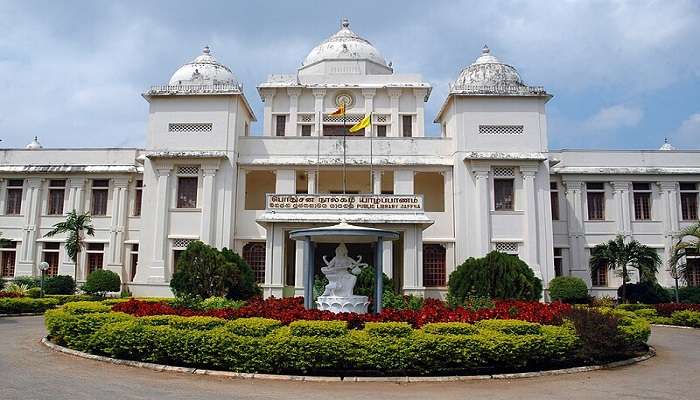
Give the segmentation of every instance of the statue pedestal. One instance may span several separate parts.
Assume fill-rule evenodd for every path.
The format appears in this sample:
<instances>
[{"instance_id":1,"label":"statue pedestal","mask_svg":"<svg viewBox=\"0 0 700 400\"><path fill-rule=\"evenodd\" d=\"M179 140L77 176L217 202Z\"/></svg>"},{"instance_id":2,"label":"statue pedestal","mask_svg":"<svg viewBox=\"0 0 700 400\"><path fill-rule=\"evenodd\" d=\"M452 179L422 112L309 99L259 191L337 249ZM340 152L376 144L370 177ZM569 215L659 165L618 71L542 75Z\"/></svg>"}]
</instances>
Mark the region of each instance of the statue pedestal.
<instances>
[{"instance_id":1,"label":"statue pedestal","mask_svg":"<svg viewBox=\"0 0 700 400\"><path fill-rule=\"evenodd\" d=\"M367 313L369 302L367 296L362 296L354 295L352 296L319 296L317 300L318 309L330 311L334 313L347 312L352 312L362 314Z\"/></svg>"}]
</instances>

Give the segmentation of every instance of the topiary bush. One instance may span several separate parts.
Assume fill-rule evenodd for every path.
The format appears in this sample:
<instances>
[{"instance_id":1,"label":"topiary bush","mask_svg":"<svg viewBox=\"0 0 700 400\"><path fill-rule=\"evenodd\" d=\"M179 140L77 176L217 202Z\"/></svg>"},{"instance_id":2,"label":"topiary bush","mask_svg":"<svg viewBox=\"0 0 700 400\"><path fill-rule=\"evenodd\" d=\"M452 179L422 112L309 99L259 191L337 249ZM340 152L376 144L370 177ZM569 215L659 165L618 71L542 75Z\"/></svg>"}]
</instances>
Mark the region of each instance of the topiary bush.
<instances>
[{"instance_id":1,"label":"topiary bush","mask_svg":"<svg viewBox=\"0 0 700 400\"><path fill-rule=\"evenodd\" d=\"M71 295L75 293L76 288L76 284L74 280L71 276L65 275L56 275L58 276L49 277L45 279L44 284L44 290L45 294L50 295Z\"/></svg>"},{"instance_id":2,"label":"topiary bush","mask_svg":"<svg viewBox=\"0 0 700 400\"><path fill-rule=\"evenodd\" d=\"M41 289L37 287L33 287L26 290L25 295L26 297L33 298L37 298L41 297Z\"/></svg>"},{"instance_id":3,"label":"topiary bush","mask_svg":"<svg viewBox=\"0 0 700 400\"><path fill-rule=\"evenodd\" d=\"M182 253L178 260L177 269L170 282L170 286L177 297L193 296L202 299L213 297L224 297L237 300L248 299L255 296L261 295L262 291L255 282L253 271L243 259L234 252L225 248L220 251L199 241L194 241L188 245L187 249Z\"/></svg>"},{"instance_id":4,"label":"topiary bush","mask_svg":"<svg viewBox=\"0 0 700 400\"><path fill-rule=\"evenodd\" d=\"M344 321L323 321L301 320L299 321L295 321L289 324L290 332L292 336L303 336L326 337L335 337L342 336L348 333L347 323Z\"/></svg>"},{"instance_id":5,"label":"topiary bush","mask_svg":"<svg viewBox=\"0 0 700 400\"><path fill-rule=\"evenodd\" d=\"M375 269L372 265L364 268L357 277L357 280L353 291L355 295L367 296L374 299L376 285L375 280ZM383 293L394 292L394 287L393 282L386 274L382 273L383 289Z\"/></svg>"},{"instance_id":6,"label":"topiary bush","mask_svg":"<svg viewBox=\"0 0 700 400\"><path fill-rule=\"evenodd\" d=\"M524 335L529 334L539 334L541 331L541 324L518 320L482 320L475 324L477 328L496 331L508 334Z\"/></svg>"},{"instance_id":7,"label":"topiary bush","mask_svg":"<svg viewBox=\"0 0 700 400\"><path fill-rule=\"evenodd\" d=\"M242 336L255 337L263 337L282 327L282 323L280 321L272 319L256 317L250 318L241 318L230 321L226 323L225 328L231 333Z\"/></svg>"},{"instance_id":8,"label":"topiary bush","mask_svg":"<svg viewBox=\"0 0 700 400\"><path fill-rule=\"evenodd\" d=\"M646 281L645 282L635 283L628 283L626 286L626 293L627 301L634 303L652 304L667 303L671 301L671 297L667 290L657 283ZM620 286L617 291L619 299L621 298L622 290L622 286Z\"/></svg>"},{"instance_id":9,"label":"topiary bush","mask_svg":"<svg viewBox=\"0 0 700 400\"><path fill-rule=\"evenodd\" d=\"M467 323L459 322L446 322L444 323L430 323L423 326L422 329L426 333L442 335L467 335L474 334L478 333L478 329L475 325Z\"/></svg>"},{"instance_id":10,"label":"topiary bush","mask_svg":"<svg viewBox=\"0 0 700 400\"><path fill-rule=\"evenodd\" d=\"M21 297L17 298L0 298L0 314L13 314L36 313L41 313L47 310L54 308L59 304L58 300L49 298L36 298Z\"/></svg>"},{"instance_id":11,"label":"topiary bush","mask_svg":"<svg viewBox=\"0 0 700 400\"><path fill-rule=\"evenodd\" d=\"M369 335L375 337L404 337L409 335L413 332L413 328L406 322L367 322L365 324L364 331Z\"/></svg>"},{"instance_id":12,"label":"topiary bush","mask_svg":"<svg viewBox=\"0 0 700 400\"><path fill-rule=\"evenodd\" d=\"M496 251L492 251L483 258L469 258L453 272L450 275L448 283L448 293L451 299L457 304L462 304L469 295L501 299L540 300L542 292L542 283L534 274L528 265L517 257Z\"/></svg>"},{"instance_id":13,"label":"topiary bush","mask_svg":"<svg viewBox=\"0 0 700 400\"><path fill-rule=\"evenodd\" d=\"M103 298L107 292L118 292L121 288L121 283L119 275L112 271L100 269L97 269L88 275L85 284L83 284L81 288L85 293L96 295Z\"/></svg>"},{"instance_id":14,"label":"topiary bush","mask_svg":"<svg viewBox=\"0 0 700 400\"><path fill-rule=\"evenodd\" d=\"M583 304L588 302L589 298L587 285L581 278L565 276L559 276L561 277L556 277L549 282L549 295L552 301L560 301L571 304Z\"/></svg>"}]
</instances>

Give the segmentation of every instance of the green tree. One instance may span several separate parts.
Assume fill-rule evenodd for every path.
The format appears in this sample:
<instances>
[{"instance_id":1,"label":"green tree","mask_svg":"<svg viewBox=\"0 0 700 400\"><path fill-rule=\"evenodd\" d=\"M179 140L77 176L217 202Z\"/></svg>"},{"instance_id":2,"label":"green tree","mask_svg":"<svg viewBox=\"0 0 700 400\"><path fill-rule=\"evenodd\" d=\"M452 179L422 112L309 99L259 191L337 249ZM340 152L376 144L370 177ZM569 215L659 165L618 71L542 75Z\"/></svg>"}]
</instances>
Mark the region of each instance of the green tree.
<instances>
[{"instance_id":1,"label":"green tree","mask_svg":"<svg viewBox=\"0 0 700 400\"><path fill-rule=\"evenodd\" d=\"M226 297L230 299L241 300L246 300L250 298L262 295L262 290L256 282L254 272L245 260L238 254L232 250L227 248L222 248L221 253L226 260L236 266L240 273L240 279L231 286Z\"/></svg>"},{"instance_id":2,"label":"green tree","mask_svg":"<svg viewBox=\"0 0 700 400\"><path fill-rule=\"evenodd\" d=\"M448 296L453 304L463 304L465 299L474 296L505 299L539 300L542 293L542 283L534 274L532 270L526 263L515 256L493 251L481 258L469 258L450 275L448 283Z\"/></svg>"},{"instance_id":3,"label":"green tree","mask_svg":"<svg viewBox=\"0 0 700 400\"><path fill-rule=\"evenodd\" d=\"M112 271L99 269L89 274L84 285L80 288L88 294L93 294L102 297L104 297L107 292L114 292L119 291L121 287L121 283L119 275Z\"/></svg>"},{"instance_id":4,"label":"green tree","mask_svg":"<svg viewBox=\"0 0 700 400\"><path fill-rule=\"evenodd\" d=\"M675 281L676 300L678 303L678 280L683 279L687 284L688 280L687 256L690 252L695 255L700 254L700 222L687 227L680 232L677 237L677 241L672 248L669 260L669 265L671 268L671 274Z\"/></svg>"},{"instance_id":5,"label":"green tree","mask_svg":"<svg viewBox=\"0 0 700 400\"><path fill-rule=\"evenodd\" d=\"M180 256L177 265L177 269L170 282L170 286L176 296L196 296L204 299L215 296L219 297L228 296L230 288L236 287L241 280L241 273L237 265L230 261L218 250L199 241L193 241Z\"/></svg>"},{"instance_id":6,"label":"green tree","mask_svg":"<svg viewBox=\"0 0 700 400\"><path fill-rule=\"evenodd\" d=\"M630 280L628 266L638 270L641 282L655 282L658 268L661 263L661 259L655 250L635 240L626 243L625 238L618 234L616 238L605 243L599 244L592 249L589 264L592 270L605 267L618 272L623 279L621 294L623 301L627 302L627 284Z\"/></svg>"},{"instance_id":7,"label":"green tree","mask_svg":"<svg viewBox=\"0 0 700 400\"><path fill-rule=\"evenodd\" d=\"M52 230L44 235L44 237L52 237L59 234L69 233L65 244L67 254L74 263L74 278L77 279L78 275L78 264L79 254L84 247L84 234L94 237L94 228L92 224L91 215L87 213L78 214L75 209L67 214L65 221L54 224Z\"/></svg>"}]
</instances>

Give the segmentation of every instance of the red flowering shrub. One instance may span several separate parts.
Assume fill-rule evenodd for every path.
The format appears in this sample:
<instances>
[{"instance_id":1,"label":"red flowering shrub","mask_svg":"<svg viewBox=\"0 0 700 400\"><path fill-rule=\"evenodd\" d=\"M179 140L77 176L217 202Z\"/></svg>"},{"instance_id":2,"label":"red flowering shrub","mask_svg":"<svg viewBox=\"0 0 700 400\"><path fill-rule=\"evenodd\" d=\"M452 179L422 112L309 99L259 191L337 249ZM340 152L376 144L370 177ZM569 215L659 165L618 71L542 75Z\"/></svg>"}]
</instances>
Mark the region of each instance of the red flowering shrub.
<instances>
[{"instance_id":1,"label":"red flowering shrub","mask_svg":"<svg viewBox=\"0 0 700 400\"><path fill-rule=\"evenodd\" d=\"M250 317L261 317L279 320L285 325L297 320L338 320L347 321L350 327L358 328L363 326L365 322L407 322L417 328L432 322L473 322L486 319L515 319L544 324L557 325L562 323L563 316L570 310L571 306L558 302L547 304L534 301L522 301L518 300L496 301L493 308L474 311L460 307L451 310L444 302L434 299L426 299L422 308L418 310L407 310L385 309L380 315L349 313L334 314L329 311L307 310L303 308L303 297L281 299L273 298L265 299L255 298L239 309L227 308L204 311L196 311L185 308L176 308L163 303L138 301L134 299L114 305L112 310L123 312L137 316L158 315L207 316L231 319Z\"/></svg>"},{"instance_id":2,"label":"red flowering shrub","mask_svg":"<svg viewBox=\"0 0 700 400\"><path fill-rule=\"evenodd\" d=\"M13 292L0 292L0 298L19 298L24 297L24 294Z\"/></svg>"},{"instance_id":3,"label":"red flowering shrub","mask_svg":"<svg viewBox=\"0 0 700 400\"><path fill-rule=\"evenodd\" d=\"M658 316L669 317L675 312L678 311L683 311L687 310L694 311L700 311L700 304L671 303L661 303L659 304L655 304L652 306L656 309Z\"/></svg>"}]
</instances>

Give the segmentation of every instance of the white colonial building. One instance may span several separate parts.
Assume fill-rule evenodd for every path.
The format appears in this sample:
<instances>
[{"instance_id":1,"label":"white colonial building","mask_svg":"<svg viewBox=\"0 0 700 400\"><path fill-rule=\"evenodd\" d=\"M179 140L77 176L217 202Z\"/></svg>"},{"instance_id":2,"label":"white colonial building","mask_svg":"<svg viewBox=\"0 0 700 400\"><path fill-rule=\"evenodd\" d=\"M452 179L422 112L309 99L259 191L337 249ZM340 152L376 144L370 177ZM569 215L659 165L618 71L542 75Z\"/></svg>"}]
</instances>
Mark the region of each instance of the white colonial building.
<instances>
[{"instance_id":1,"label":"white colonial building","mask_svg":"<svg viewBox=\"0 0 700 400\"><path fill-rule=\"evenodd\" d=\"M0 232L12 243L0 250L2 278L37 275L40 260L50 263L49 274L74 274L73 264L64 251L64 237L44 238L45 234L70 211L91 212L96 231L81 255L78 281L98 267L116 271L134 295L170 296L169 283L179 253L193 240L234 249L250 262L267 296L302 295L303 243L289 239L290 230L342 222L399 231L399 240L383 243L383 268L402 292L431 296L443 295L448 275L467 258L481 256L493 249L518 255L547 283L556 275L577 275L591 284L593 294L614 294L620 279L607 270L591 271L588 265L589 249L619 233L655 248L666 259L675 233L698 218L699 151L676 151L668 145L653 151L577 151L548 149L546 105L552 96L542 87L526 85L514 67L499 61L485 46L476 60L460 71L434 121L439 127L439 135L425 135L425 105L432 88L419 74L396 74L377 49L350 29L345 19L339 31L311 50L296 73L271 76L257 88L264 107L261 136L250 134L255 116L233 73L210 54L210 49L177 70L167 84L153 87L142 94L150 106L145 149L45 149L35 140L25 149L0 149ZM350 254L372 261L373 244L349 244ZM369 112L373 122L357 135L343 134ZM334 244L317 244L316 257L333 254ZM663 285L672 285L666 266L658 276ZM346 118L331 115L341 103L346 103Z\"/></svg>"}]
</instances>

